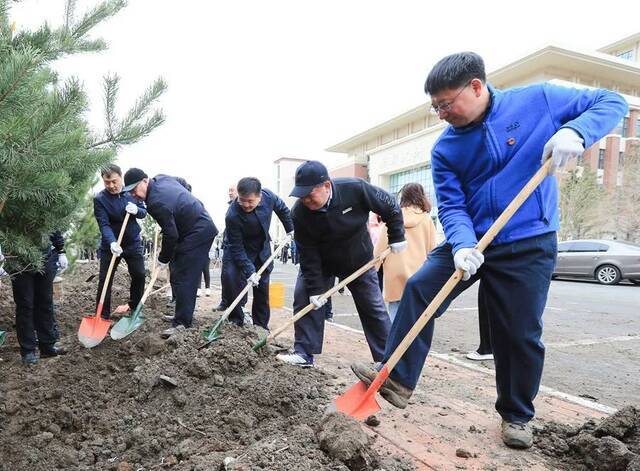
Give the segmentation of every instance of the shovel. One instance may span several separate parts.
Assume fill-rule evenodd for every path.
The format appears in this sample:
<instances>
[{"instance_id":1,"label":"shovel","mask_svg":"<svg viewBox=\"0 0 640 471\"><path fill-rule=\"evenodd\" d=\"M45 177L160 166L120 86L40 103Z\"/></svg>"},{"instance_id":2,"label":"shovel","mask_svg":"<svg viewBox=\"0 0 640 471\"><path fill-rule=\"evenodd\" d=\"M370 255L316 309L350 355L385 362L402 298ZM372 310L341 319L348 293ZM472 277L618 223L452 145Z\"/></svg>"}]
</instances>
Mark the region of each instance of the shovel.
<instances>
[{"instance_id":1,"label":"shovel","mask_svg":"<svg viewBox=\"0 0 640 471\"><path fill-rule=\"evenodd\" d=\"M119 340L129 335L140 327L143 323L145 318L141 314L143 308L146 301L152 290L157 277L160 270L156 268L153 273L147 288L144 293L140 301L130 316L122 317L113 327L110 332L110 335L113 340Z\"/></svg>"},{"instance_id":2,"label":"shovel","mask_svg":"<svg viewBox=\"0 0 640 471\"><path fill-rule=\"evenodd\" d=\"M152 275L148 285L140 301L130 316L124 316L114 325L110 332L110 335L113 340L118 340L126 337L139 328L143 323L145 318L141 314L143 308L147 298L148 298L152 291L159 272L156 262L157 262L157 254L158 236L159 228L156 226L154 241Z\"/></svg>"},{"instance_id":3,"label":"shovel","mask_svg":"<svg viewBox=\"0 0 640 471\"><path fill-rule=\"evenodd\" d=\"M103 308L103 304L111 278L111 276L117 257L114 253L110 262L97 308L95 316L85 316L81 322L78 332L78 338L81 345L87 348L92 348L100 344L106 336L112 321L103 319L101 316ZM127 211L116 243L121 244L130 215Z\"/></svg>"},{"instance_id":4,"label":"shovel","mask_svg":"<svg viewBox=\"0 0 640 471\"><path fill-rule=\"evenodd\" d=\"M247 293L251 287L250 283L247 284L210 330L203 332L202 335L207 342L199 347L199 349L204 348L219 337L219 329L222 324L241 300ZM256 273L260 276L279 254L286 244L291 241L291 237L287 236Z\"/></svg>"},{"instance_id":5,"label":"shovel","mask_svg":"<svg viewBox=\"0 0 640 471\"><path fill-rule=\"evenodd\" d=\"M456 270L430 303L385 364L368 388L364 382L360 381L336 399L329 407L327 413L336 410L361 420L378 412L381 408L377 402L375 395L403 355L436 311L462 278L463 270ZM552 159L548 159L512 201L477 244L475 248L482 253L497 234L548 174Z\"/></svg>"},{"instance_id":6,"label":"shovel","mask_svg":"<svg viewBox=\"0 0 640 471\"><path fill-rule=\"evenodd\" d=\"M387 249L361 267L348 277L321 295L319 299L322 300L330 298L331 296L374 266L383 261L386 256L392 251L389 247ZM264 346L308 313L317 307L311 303L293 316L282 326L259 341L252 347L255 352Z\"/></svg>"}]
</instances>

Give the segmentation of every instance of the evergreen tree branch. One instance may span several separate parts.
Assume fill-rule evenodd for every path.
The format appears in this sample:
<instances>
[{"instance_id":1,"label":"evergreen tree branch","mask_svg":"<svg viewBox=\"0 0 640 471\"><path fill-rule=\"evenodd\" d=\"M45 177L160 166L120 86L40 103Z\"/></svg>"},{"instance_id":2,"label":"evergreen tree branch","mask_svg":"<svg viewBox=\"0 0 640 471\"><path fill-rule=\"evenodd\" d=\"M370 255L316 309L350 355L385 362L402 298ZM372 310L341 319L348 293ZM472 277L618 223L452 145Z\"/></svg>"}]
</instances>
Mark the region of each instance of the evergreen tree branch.
<instances>
[{"instance_id":1,"label":"evergreen tree branch","mask_svg":"<svg viewBox=\"0 0 640 471\"><path fill-rule=\"evenodd\" d=\"M104 91L104 101L106 124L106 134L108 140L114 140L115 130L117 127L117 120L115 112L115 105L119 89L119 78L117 74L104 76L104 81L103 85Z\"/></svg>"},{"instance_id":2,"label":"evergreen tree branch","mask_svg":"<svg viewBox=\"0 0 640 471\"><path fill-rule=\"evenodd\" d=\"M92 10L86 13L81 20L73 25L70 32L71 37L77 40L81 38L97 25L107 19L113 16L126 6L126 0L106 0L98 5Z\"/></svg>"}]
</instances>

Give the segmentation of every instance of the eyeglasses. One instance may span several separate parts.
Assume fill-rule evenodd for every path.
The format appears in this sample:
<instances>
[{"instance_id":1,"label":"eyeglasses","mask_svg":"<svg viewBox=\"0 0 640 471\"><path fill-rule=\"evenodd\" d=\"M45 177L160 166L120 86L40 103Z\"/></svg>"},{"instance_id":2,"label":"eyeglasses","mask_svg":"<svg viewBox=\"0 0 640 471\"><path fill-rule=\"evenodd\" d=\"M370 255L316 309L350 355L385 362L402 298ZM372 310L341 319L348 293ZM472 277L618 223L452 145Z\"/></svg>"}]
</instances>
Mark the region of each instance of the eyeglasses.
<instances>
[{"instance_id":1,"label":"eyeglasses","mask_svg":"<svg viewBox=\"0 0 640 471\"><path fill-rule=\"evenodd\" d=\"M470 81L466 83L454 97L451 101L443 103L439 105L435 106L431 106L431 109L437 114L441 113L442 112L448 112L450 111L452 106L455 101L460 95L465 88L470 85L471 81Z\"/></svg>"}]
</instances>

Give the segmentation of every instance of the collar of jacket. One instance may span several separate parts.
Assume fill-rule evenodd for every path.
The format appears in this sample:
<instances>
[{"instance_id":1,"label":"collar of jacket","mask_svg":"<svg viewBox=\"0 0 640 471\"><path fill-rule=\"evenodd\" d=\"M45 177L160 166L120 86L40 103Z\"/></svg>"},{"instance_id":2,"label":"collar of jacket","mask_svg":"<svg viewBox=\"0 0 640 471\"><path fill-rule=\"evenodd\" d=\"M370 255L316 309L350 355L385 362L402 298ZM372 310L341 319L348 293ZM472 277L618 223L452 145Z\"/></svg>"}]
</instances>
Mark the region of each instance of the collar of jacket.
<instances>
[{"instance_id":1,"label":"collar of jacket","mask_svg":"<svg viewBox=\"0 0 640 471\"><path fill-rule=\"evenodd\" d=\"M451 130L456 134L464 134L473 130L491 120L503 97L503 92L487 82L487 87L489 91L490 99L487 109L481 121L464 126L465 127L456 128L450 125Z\"/></svg>"}]
</instances>

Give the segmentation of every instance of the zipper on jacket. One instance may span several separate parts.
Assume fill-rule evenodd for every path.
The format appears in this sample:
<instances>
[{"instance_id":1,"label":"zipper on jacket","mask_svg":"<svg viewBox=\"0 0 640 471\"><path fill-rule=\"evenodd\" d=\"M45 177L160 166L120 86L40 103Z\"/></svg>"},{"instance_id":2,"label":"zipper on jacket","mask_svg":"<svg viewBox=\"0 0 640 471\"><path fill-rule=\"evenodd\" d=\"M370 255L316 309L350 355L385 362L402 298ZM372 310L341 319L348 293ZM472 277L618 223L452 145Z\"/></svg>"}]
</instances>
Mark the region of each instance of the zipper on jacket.
<instances>
[{"instance_id":1,"label":"zipper on jacket","mask_svg":"<svg viewBox=\"0 0 640 471\"><path fill-rule=\"evenodd\" d=\"M489 183L489 193L491 216L494 222L497 218L497 207L495 201L495 177L499 171L500 163L500 159L497 153L497 148L494 141L492 132L487 124L483 122L482 124L487 142L488 143L487 148L492 161L492 177Z\"/></svg>"}]
</instances>

